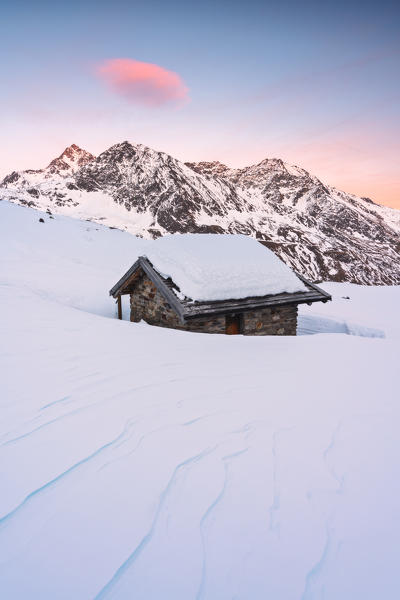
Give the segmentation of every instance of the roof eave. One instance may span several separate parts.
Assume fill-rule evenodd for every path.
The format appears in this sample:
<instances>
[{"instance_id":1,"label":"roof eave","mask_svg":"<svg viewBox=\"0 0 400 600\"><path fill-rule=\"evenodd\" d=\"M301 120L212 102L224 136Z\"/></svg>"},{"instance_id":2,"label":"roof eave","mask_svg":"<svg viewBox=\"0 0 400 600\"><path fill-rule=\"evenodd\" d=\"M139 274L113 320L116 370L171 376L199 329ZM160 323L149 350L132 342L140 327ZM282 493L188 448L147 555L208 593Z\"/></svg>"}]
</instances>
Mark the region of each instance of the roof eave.
<instances>
[{"instance_id":1,"label":"roof eave","mask_svg":"<svg viewBox=\"0 0 400 600\"><path fill-rule=\"evenodd\" d=\"M109 292L109 295L114 297L115 298L122 293L122 292L124 285L128 280L135 272L139 267L139 259L137 259L133 265L113 287Z\"/></svg>"},{"instance_id":2,"label":"roof eave","mask_svg":"<svg viewBox=\"0 0 400 600\"><path fill-rule=\"evenodd\" d=\"M268 308L283 306L303 304L311 304L317 302L321 302L325 303L331 300L330 295L325 295L305 293L303 296L293 294L284 298L271 296L268 298L263 298L251 300L247 299L214 302L212 306L203 307L196 304L185 306L184 319L190 319L215 315L228 314L242 312L246 312Z\"/></svg>"}]
</instances>

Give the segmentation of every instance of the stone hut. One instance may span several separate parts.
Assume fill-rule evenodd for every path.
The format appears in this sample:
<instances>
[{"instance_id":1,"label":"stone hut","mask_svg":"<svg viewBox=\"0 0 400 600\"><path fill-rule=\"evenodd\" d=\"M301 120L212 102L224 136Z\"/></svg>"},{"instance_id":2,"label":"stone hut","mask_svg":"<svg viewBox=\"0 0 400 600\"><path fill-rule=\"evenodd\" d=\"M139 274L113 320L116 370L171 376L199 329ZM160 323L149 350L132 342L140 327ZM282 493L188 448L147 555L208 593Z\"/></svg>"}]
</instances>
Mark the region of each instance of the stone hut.
<instances>
[{"instance_id":1,"label":"stone hut","mask_svg":"<svg viewBox=\"0 0 400 600\"><path fill-rule=\"evenodd\" d=\"M130 294L130 321L137 322L143 320L153 325L195 332L252 335L296 335L298 304L331 301L331 296L314 284L294 272L271 251L251 238L241 235L193 234L175 235L163 237L149 243L145 256L140 256L132 266L110 291L110 295L118 300L118 317L122 318L121 295Z\"/></svg>"}]
</instances>

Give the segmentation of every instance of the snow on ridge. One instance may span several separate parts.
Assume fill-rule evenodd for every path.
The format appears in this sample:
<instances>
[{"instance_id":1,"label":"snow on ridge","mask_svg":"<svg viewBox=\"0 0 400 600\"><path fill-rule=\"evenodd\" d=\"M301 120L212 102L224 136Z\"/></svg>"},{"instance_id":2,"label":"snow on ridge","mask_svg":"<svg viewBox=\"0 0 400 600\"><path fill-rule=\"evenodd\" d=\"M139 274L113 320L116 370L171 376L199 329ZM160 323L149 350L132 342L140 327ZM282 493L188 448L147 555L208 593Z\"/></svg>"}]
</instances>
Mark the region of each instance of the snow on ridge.
<instances>
[{"instance_id":1,"label":"snow on ridge","mask_svg":"<svg viewBox=\"0 0 400 600\"><path fill-rule=\"evenodd\" d=\"M154 238L167 233L216 233L243 234L265 241L285 263L311 280L338 280L366 284L398 284L400 275L397 250L400 227L400 211L378 205L328 186L300 167L272 158L242 169L232 169L217 162L183 163L169 155L140 144L132 144L126 141L109 148L96 158L73 144L43 170L13 172L0 183L0 197L23 205L80 218L86 218L142 236Z\"/></svg>"},{"instance_id":2,"label":"snow on ridge","mask_svg":"<svg viewBox=\"0 0 400 600\"><path fill-rule=\"evenodd\" d=\"M165 277L170 277L179 286L180 290L185 296L198 301L206 301L235 299L272 294L301 292L308 290L297 276L274 253L251 238L241 235L199 234L167 235L150 243L146 251L146 255L156 269Z\"/></svg>"}]
</instances>

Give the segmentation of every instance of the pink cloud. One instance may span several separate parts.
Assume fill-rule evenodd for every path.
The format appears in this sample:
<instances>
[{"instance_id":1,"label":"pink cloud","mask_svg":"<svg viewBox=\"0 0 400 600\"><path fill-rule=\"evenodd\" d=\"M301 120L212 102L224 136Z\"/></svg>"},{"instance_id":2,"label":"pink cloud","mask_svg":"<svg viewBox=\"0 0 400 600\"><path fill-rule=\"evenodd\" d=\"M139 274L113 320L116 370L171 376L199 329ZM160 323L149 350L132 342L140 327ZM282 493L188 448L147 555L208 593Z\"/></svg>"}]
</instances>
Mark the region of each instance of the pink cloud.
<instances>
[{"instance_id":1,"label":"pink cloud","mask_svg":"<svg viewBox=\"0 0 400 600\"><path fill-rule=\"evenodd\" d=\"M96 74L113 90L133 103L152 107L156 107L172 103L181 104L188 100L188 89L178 74L155 64L142 62L131 59L108 59L96 67Z\"/></svg>"}]
</instances>

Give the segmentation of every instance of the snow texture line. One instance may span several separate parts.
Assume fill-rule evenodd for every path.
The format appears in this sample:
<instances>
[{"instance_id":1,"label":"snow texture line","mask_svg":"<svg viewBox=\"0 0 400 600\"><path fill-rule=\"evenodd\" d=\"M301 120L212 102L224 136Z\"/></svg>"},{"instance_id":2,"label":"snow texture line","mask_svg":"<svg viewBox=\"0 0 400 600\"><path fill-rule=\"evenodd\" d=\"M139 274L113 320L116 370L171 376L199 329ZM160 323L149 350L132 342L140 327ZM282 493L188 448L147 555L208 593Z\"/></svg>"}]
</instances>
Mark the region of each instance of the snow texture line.
<instances>
[{"instance_id":1,"label":"snow texture line","mask_svg":"<svg viewBox=\"0 0 400 600\"><path fill-rule=\"evenodd\" d=\"M200 453L190 457L177 465L163 490L160 495L158 505L152 522L148 531L143 537L139 543L115 572L108 582L103 587L94 598L93 600L100 600L106 598L108 594L115 586L124 575L127 570L132 566L153 537L159 517L166 500L179 472L186 467L191 466L216 450L217 446L205 450Z\"/></svg>"},{"instance_id":2,"label":"snow texture line","mask_svg":"<svg viewBox=\"0 0 400 600\"><path fill-rule=\"evenodd\" d=\"M157 386L159 384L148 384L125 390L111 397L107 397L97 401L90 403L58 416L25 433L8 440L0 445L5 446L14 443L29 436L46 427L60 420L77 414L84 411L108 402L117 398L123 397L133 392Z\"/></svg>"},{"instance_id":3,"label":"snow texture line","mask_svg":"<svg viewBox=\"0 0 400 600\"><path fill-rule=\"evenodd\" d=\"M41 407L39 410L42 411L50 407L64 402L68 400L68 399L72 396L68 395L63 397L62 398L49 403Z\"/></svg>"},{"instance_id":4,"label":"snow texture line","mask_svg":"<svg viewBox=\"0 0 400 600\"><path fill-rule=\"evenodd\" d=\"M151 435L168 429L175 428L175 424L167 424L169 425L164 425L156 428L152 430L146 432L141 435L133 449L130 450L124 454L116 457L105 463L101 466L99 470L103 470L103 469L108 467L112 464L118 461L125 459L135 453L141 445L144 439ZM116 445L119 447L123 444L127 442L129 438Z\"/></svg>"},{"instance_id":5,"label":"snow texture line","mask_svg":"<svg viewBox=\"0 0 400 600\"><path fill-rule=\"evenodd\" d=\"M292 429L285 427L274 432L272 438L272 453L273 473L272 477L273 483L273 500L269 510L270 520L269 527L270 531L277 531L279 535L279 524L276 519L277 519L277 515L280 508L280 491L278 473L277 441L278 435L284 431Z\"/></svg>"},{"instance_id":6,"label":"snow texture line","mask_svg":"<svg viewBox=\"0 0 400 600\"><path fill-rule=\"evenodd\" d=\"M183 423L182 422L182 426L190 426L200 421L207 419L211 417L219 416L223 414L227 414L226 411L224 412L220 412L208 413L195 418L190 420Z\"/></svg>"},{"instance_id":7,"label":"snow texture line","mask_svg":"<svg viewBox=\"0 0 400 600\"><path fill-rule=\"evenodd\" d=\"M244 448L234 453L222 457L224 464L224 481L221 490L212 503L208 507L200 521L200 533L202 542L203 556L201 575L200 583L196 597L196 600L201 600L204 596L204 592L205 588L207 571L206 570L206 544L204 530L204 526L208 518L215 508L221 501L226 491L228 480L228 473L231 460L247 452L249 448Z\"/></svg>"},{"instance_id":8,"label":"snow texture line","mask_svg":"<svg viewBox=\"0 0 400 600\"><path fill-rule=\"evenodd\" d=\"M312 600L313 596L311 595L318 579L326 563L328 557L330 553L332 542L332 534L331 527L328 520L326 527L326 540L321 555L319 559L310 570L306 575L305 580L305 586L304 591L301 597L301 600Z\"/></svg>"},{"instance_id":9,"label":"snow texture line","mask_svg":"<svg viewBox=\"0 0 400 600\"><path fill-rule=\"evenodd\" d=\"M342 474L341 478L337 473L334 467L329 465L328 458L330 454L334 448L336 444L337 437L342 427L342 418L338 423L332 435L331 440L329 444L323 453L323 457L326 467L330 474L336 481L338 485L336 492L338 494L343 493L344 487L344 477Z\"/></svg>"},{"instance_id":10,"label":"snow texture line","mask_svg":"<svg viewBox=\"0 0 400 600\"><path fill-rule=\"evenodd\" d=\"M80 408L76 409L67 413L54 418L31 430L25 433L10 439L3 443L2 446L7 446L15 443L22 439L26 438L34 434L38 431L46 427L51 425L56 422L74 415L82 411L85 407Z\"/></svg>"},{"instance_id":11,"label":"snow texture line","mask_svg":"<svg viewBox=\"0 0 400 600\"><path fill-rule=\"evenodd\" d=\"M103 445L89 455L79 461L49 481L27 495L21 503L16 506L16 507L0 518L0 527L10 520L14 516L34 498L41 494L41 493L50 489L58 482L77 470L77 469L91 460L121 440L125 436L131 425L131 421L128 421L123 430L117 437Z\"/></svg>"}]
</instances>

